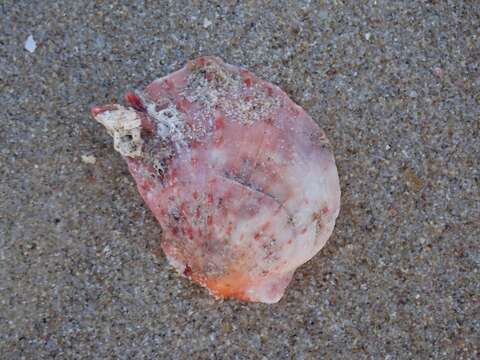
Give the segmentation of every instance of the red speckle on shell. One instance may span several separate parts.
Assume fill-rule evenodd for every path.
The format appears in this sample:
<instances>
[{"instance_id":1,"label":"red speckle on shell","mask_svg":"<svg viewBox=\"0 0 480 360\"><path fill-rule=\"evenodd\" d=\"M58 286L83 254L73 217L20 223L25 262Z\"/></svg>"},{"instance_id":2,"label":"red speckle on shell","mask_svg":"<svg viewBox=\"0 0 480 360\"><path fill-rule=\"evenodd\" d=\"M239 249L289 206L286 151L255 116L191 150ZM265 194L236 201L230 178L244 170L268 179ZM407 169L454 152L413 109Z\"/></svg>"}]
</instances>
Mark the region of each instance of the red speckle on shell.
<instances>
[{"instance_id":1,"label":"red speckle on shell","mask_svg":"<svg viewBox=\"0 0 480 360\"><path fill-rule=\"evenodd\" d=\"M128 103L135 109L142 112L145 111L145 108L142 101L139 96L138 96L134 93L131 91L130 91L126 93L125 98L126 102Z\"/></svg>"}]
</instances>

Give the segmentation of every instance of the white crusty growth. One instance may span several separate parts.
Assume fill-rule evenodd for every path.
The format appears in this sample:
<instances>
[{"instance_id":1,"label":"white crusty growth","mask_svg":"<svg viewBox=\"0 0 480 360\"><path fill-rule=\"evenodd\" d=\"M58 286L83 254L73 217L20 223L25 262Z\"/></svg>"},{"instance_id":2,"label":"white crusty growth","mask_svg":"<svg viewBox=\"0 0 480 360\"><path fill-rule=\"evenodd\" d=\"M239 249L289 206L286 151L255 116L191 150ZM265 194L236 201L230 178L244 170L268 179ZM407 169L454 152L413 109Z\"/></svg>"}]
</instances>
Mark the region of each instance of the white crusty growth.
<instances>
[{"instance_id":1,"label":"white crusty growth","mask_svg":"<svg viewBox=\"0 0 480 360\"><path fill-rule=\"evenodd\" d=\"M139 118L134 110L118 105L114 109L105 111L97 115L96 119L106 128L109 134L113 137L114 143L114 147L122 156L138 158L142 156L142 149L143 141L141 137L141 119Z\"/></svg>"},{"instance_id":2,"label":"white crusty growth","mask_svg":"<svg viewBox=\"0 0 480 360\"><path fill-rule=\"evenodd\" d=\"M149 103L145 101L148 114L154 121L156 125L156 135L162 139L168 139L178 148L186 146L186 135L185 122L180 112L172 105L166 108L157 111L156 108L155 103Z\"/></svg>"}]
</instances>

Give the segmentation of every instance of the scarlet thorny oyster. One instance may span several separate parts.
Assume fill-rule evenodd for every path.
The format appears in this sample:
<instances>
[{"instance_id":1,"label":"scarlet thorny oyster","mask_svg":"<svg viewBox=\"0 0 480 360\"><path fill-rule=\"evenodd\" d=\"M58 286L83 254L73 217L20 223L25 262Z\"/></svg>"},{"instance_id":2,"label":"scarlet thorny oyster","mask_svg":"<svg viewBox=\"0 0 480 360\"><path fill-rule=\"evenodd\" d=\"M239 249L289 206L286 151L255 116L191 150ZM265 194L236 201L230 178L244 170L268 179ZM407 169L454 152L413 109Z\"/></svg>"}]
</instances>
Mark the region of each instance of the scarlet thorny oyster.
<instances>
[{"instance_id":1,"label":"scarlet thorny oyster","mask_svg":"<svg viewBox=\"0 0 480 360\"><path fill-rule=\"evenodd\" d=\"M113 135L115 147L125 158L141 195L163 228L162 248L171 264L183 275L204 286L216 297L235 297L243 300L273 303L281 298L296 268L310 259L322 248L331 234L339 211L340 193L338 177L331 147L323 132L310 117L279 88L256 77L246 70L227 64L217 57L202 57L190 62L180 70L153 82L142 92L129 92L125 97L130 106L112 105L94 107L91 114Z\"/></svg>"}]
</instances>

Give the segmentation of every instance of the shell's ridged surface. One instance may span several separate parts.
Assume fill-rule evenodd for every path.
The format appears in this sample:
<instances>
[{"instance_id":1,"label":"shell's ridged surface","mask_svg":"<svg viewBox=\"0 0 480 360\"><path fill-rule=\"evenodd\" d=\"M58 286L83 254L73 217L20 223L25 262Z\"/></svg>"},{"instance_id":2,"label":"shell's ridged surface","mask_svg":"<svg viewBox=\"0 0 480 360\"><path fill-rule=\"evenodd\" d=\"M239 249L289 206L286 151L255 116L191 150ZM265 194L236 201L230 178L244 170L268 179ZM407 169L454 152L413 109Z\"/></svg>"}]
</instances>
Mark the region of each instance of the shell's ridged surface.
<instances>
[{"instance_id":1,"label":"shell's ridged surface","mask_svg":"<svg viewBox=\"0 0 480 360\"><path fill-rule=\"evenodd\" d=\"M245 300L272 303L280 299L296 268L307 261L321 249L331 234L339 211L340 193L338 177L332 151L325 135L312 119L279 88L257 78L250 72L228 64L215 57L202 57L190 62L182 69L149 85L141 94L126 96L135 110L116 105L93 109L94 117L105 125L122 117L129 118L133 110L142 129L140 142L127 135L119 138L124 149L132 149L136 152L124 154L142 196L163 228L162 248L171 263L179 272L206 287L217 297L235 297Z\"/></svg>"}]
</instances>

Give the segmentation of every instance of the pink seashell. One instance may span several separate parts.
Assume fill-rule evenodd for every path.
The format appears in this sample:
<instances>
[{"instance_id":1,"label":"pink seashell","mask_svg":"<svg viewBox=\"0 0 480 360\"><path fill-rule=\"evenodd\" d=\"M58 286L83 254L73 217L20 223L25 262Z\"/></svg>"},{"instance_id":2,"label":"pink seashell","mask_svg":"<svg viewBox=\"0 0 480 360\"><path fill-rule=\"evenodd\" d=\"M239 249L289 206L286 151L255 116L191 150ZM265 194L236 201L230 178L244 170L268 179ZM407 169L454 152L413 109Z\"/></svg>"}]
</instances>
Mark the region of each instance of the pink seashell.
<instances>
[{"instance_id":1,"label":"pink seashell","mask_svg":"<svg viewBox=\"0 0 480 360\"><path fill-rule=\"evenodd\" d=\"M141 93L128 93L126 99L130 106L110 105L92 108L92 116L105 126L114 139L114 146L125 158L141 195L163 228L162 248L171 264L183 275L207 288L216 297L275 303L281 298L296 268L310 259L323 247L333 230L340 203L339 181L331 147L323 132L312 119L279 88L256 77L246 70L227 64L217 57L202 57L190 62L180 70L153 82Z\"/></svg>"}]
</instances>

